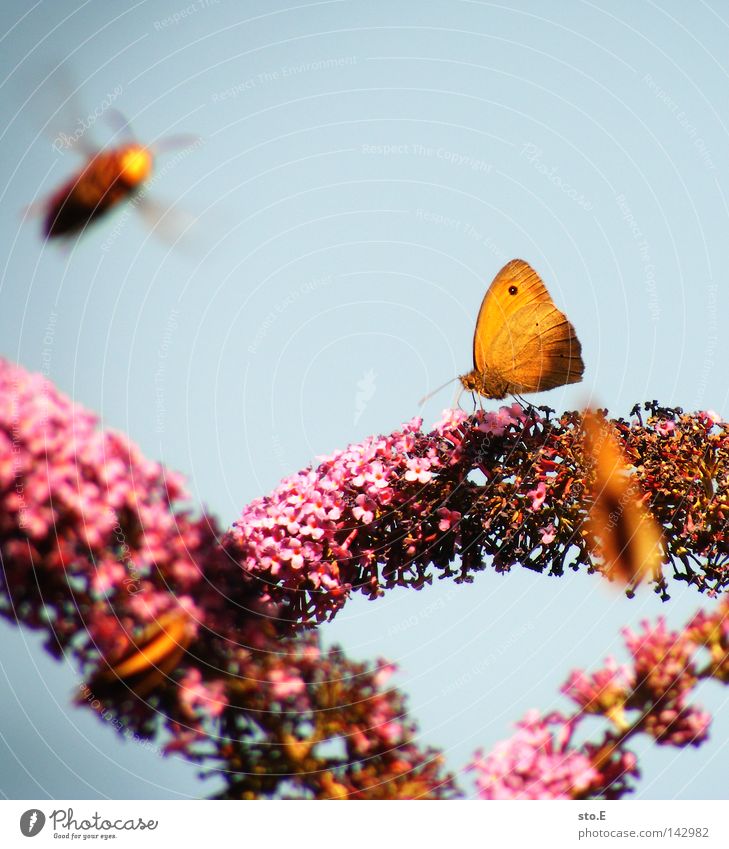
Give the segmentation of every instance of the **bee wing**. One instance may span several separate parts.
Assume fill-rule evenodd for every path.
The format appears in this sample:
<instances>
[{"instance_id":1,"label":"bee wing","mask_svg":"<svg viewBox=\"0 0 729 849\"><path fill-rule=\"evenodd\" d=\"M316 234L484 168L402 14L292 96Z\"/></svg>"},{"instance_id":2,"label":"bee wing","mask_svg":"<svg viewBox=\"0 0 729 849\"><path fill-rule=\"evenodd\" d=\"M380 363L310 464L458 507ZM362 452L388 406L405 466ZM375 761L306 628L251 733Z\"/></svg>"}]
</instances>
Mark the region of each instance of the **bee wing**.
<instances>
[{"instance_id":1,"label":"bee wing","mask_svg":"<svg viewBox=\"0 0 729 849\"><path fill-rule=\"evenodd\" d=\"M153 199L147 195L139 195L136 200L137 209L155 237L170 246L178 248L188 248L192 245L194 225L197 219L190 213L175 206L169 205Z\"/></svg>"},{"instance_id":2,"label":"bee wing","mask_svg":"<svg viewBox=\"0 0 729 849\"><path fill-rule=\"evenodd\" d=\"M109 108L104 114L104 121L115 134L114 144L121 142L131 142L136 141L129 119L119 110L115 108Z\"/></svg>"},{"instance_id":3,"label":"bee wing","mask_svg":"<svg viewBox=\"0 0 729 849\"><path fill-rule=\"evenodd\" d=\"M55 67L46 66L26 79L25 86L32 90L26 102L30 105L29 114L38 118L42 122L41 131L51 142L54 149L60 152L71 150L87 157L95 155L99 149L92 139L92 126L88 126L89 109L84 107L79 93L82 86L75 81L69 67L65 62Z\"/></svg>"},{"instance_id":4,"label":"bee wing","mask_svg":"<svg viewBox=\"0 0 729 849\"><path fill-rule=\"evenodd\" d=\"M195 134L185 133L180 133L163 137L153 142L150 147L155 154L183 150L189 148L199 147L203 141L202 137Z\"/></svg>"}]
</instances>

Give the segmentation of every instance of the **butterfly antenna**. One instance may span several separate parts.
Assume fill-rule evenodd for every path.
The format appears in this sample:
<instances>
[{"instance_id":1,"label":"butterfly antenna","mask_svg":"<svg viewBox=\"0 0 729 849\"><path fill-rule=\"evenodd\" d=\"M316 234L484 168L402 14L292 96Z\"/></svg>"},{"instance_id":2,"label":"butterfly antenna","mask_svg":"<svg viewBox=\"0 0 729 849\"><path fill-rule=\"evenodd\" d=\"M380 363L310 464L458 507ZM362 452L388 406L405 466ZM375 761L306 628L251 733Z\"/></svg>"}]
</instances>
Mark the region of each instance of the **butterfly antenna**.
<instances>
[{"instance_id":1,"label":"butterfly antenna","mask_svg":"<svg viewBox=\"0 0 729 849\"><path fill-rule=\"evenodd\" d=\"M418 406L421 406L428 400L448 385L453 382L459 379L458 376L447 381L443 384L431 392L421 398L418 402Z\"/></svg>"}]
</instances>

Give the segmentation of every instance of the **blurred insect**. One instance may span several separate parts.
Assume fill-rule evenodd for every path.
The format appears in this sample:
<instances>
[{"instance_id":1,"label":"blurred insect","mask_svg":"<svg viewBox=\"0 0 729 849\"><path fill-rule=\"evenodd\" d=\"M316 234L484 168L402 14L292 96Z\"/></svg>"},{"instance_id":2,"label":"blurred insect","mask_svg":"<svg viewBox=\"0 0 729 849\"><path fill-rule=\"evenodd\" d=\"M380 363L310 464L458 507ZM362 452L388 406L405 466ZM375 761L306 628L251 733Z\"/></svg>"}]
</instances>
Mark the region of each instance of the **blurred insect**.
<instances>
[{"instance_id":1,"label":"blurred insect","mask_svg":"<svg viewBox=\"0 0 729 849\"><path fill-rule=\"evenodd\" d=\"M155 229L160 227L162 220L166 218L159 234L168 241L175 239L191 223L188 217L183 221L168 208L158 204L146 195L146 187L153 173L155 154L173 149L188 148L201 142L196 136L179 135L166 138L153 145L143 145L132 139L128 123L116 110L110 110L106 117L119 125L119 132L129 137L125 142L116 146L100 149L81 143L75 145L87 158L87 163L46 199L31 208L40 211L43 217L42 233L45 239L70 239L81 235L90 224L102 218L123 203L131 201Z\"/></svg>"},{"instance_id":2,"label":"blurred insect","mask_svg":"<svg viewBox=\"0 0 729 849\"><path fill-rule=\"evenodd\" d=\"M596 414L589 411L584 416L585 439L584 444L586 460L594 465L594 477L591 492L592 505L586 531L593 549L603 561L605 574L631 589L639 584L643 578L657 575L661 562L661 530L643 503L639 487L630 470L612 426Z\"/></svg>"},{"instance_id":3,"label":"blurred insect","mask_svg":"<svg viewBox=\"0 0 729 849\"><path fill-rule=\"evenodd\" d=\"M180 608L162 614L135 637L129 637L124 648L113 657L102 658L97 669L82 690L82 695L76 699L80 703L95 698L102 699L114 696L120 701L132 694L143 699L167 682L171 673L177 668L196 633L196 625L187 612Z\"/></svg>"}]
</instances>

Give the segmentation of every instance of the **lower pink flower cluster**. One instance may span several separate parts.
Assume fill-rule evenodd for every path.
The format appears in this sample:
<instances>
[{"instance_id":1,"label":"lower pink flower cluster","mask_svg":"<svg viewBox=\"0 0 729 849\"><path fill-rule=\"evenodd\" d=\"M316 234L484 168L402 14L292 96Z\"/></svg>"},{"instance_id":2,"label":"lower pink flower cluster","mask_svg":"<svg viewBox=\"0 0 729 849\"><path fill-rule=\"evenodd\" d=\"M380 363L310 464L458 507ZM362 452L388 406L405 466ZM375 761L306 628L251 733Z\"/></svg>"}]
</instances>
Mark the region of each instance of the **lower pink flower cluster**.
<instances>
[{"instance_id":1,"label":"lower pink flower cluster","mask_svg":"<svg viewBox=\"0 0 729 849\"><path fill-rule=\"evenodd\" d=\"M199 563L221 558L214 524L206 518L192 519L179 505L186 495L181 477L144 458L136 447L118 432L96 430L96 417L73 404L40 375L33 375L0 359L0 555L3 564L0 613L32 627L47 628L50 619L54 632L48 648L60 652L73 641L74 651L84 663L124 643L127 630L151 621L169 608L181 606L197 619L200 614L195 602L202 579Z\"/></svg>"},{"instance_id":2,"label":"lower pink flower cluster","mask_svg":"<svg viewBox=\"0 0 729 849\"><path fill-rule=\"evenodd\" d=\"M544 716L533 710L518 724L515 736L498 744L487 756L478 751L469 768L474 771L479 795L485 799L559 799L620 798L634 789L633 779L639 776L637 757L627 745L638 734L650 735L658 745L678 747L698 746L707 739L712 716L688 700L699 681L711 679L727 684L729 678L729 605L724 601L713 613L699 613L682 631L670 631L661 617L654 625L645 620L639 633L624 629L625 642L632 659L629 664L619 665L610 657L603 668L592 674L579 670L573 672L561 689L577 706L576 712L567 716L555 712ZM608 723L600 740L574 744L574 732L588 715L601 717Z\"/></svg>"},{"instance_id":3,"label":"lower pink flower cluster","mask_svg":"<svg viewBox=\"0 0 729 849\"><path fill-rule=\"evenodd\" d=\"M354 664L336 649L323 653L314 634L283 639L278 605L270 602L263 582L247 578L219 545L219 532L212 517L193 518L182 506L186 495L180 478L145 458L123 435L96 429L96 417L73 404L43 378L0 359L0 615L15 623L46 631L48 651L75 658L86 681L79 686L77 702L99 713L125 737L165 737L164 752L175 752L221 774L228 798L259 798L290 794L306 798L449 798L458 792L437 751L420 747L400 693L386 683L393 666Z\"/></svg>"}]
</instances>

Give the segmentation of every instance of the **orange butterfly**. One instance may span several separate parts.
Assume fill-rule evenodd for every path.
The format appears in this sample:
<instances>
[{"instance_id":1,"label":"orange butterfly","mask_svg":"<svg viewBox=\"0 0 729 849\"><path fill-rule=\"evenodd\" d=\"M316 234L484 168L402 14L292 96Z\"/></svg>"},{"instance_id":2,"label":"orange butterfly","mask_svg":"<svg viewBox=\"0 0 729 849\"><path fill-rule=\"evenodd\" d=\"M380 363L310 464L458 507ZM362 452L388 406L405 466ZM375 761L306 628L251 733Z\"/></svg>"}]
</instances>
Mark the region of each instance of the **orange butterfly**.
<instances>
[{"instance_id":1,"label":"orange butterfly","mask_svg":"<svg viewBox=\"0 0 729 849\"><path fill-rule=\"evenodd\" d=\"M629 468L612 426L592 412L587 412L584 418L586 459L594 464L595 471L591 495L592 504L586 530L593 549L603 561L607 575L627 585L636 586L644 576L657 574L661 563L661 530L640 499L641 492L634 476L630 475Z\"/></svg>"},{"instance_id":2,"label":"orange butterfly","mask_svg":"<svg viewBox=\"0 0 729 849\"><path fill-rule=\"evenodd\" d=\"M135 638L128 638L126 646L116 657L102 658L98 668L84 688L88 697L105 698L114 695L124 699L132 692L142 699L167 681L168 677L178 666L196 632L196 626L188 613L181 609L175 609L161 614ZM83 702L89 699L79 697L76 701Z\"/></svg>"},{"instance_id":3,"label":"orange butterfly","mask_svg":"<svg viewBox=\"0 0 729 849\"><path fill-rule=\"evenodd\" d=\"M483 300L477 320L473 343L474 370L459 378L464 388L491 399L501 399L510 394L541 391L581 381L584 370L580 344L572 324L555 305L539 275L524 260L514 259L505 265L494 278Z\"/></svg>"}]
</instances>

